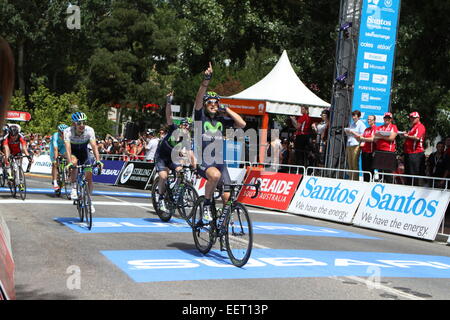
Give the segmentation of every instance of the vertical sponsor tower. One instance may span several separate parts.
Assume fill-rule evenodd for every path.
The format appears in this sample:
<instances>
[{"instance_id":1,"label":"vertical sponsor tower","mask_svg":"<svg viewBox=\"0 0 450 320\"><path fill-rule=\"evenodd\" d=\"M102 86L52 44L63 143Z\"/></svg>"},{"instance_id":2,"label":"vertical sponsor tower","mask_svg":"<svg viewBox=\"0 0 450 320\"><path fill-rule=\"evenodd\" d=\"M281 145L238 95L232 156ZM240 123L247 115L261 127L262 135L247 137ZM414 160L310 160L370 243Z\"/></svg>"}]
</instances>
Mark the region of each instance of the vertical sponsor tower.
<instances>
[{"instance_id":1,"label":"vertical sponsor tower","mask_svg":"<svg viewBox=\"0 0 450 320\"><path fill-rule=\"evenodd\" d=\"M395 53L395 45L397 34L400 6L400 0L341 0L340 4L339 25L337 29L338 35L336 46L336 61L332 93L331 122L331 129L329 135L326 158L326 166L330 168L345 168L345 150L346 138L342 129L348 126L351 112L357 109L362 112L362 120L366 120L368 115L374 114L377 118L377 122L382 122L383 113L390 110L390 95Z\"/></svg>"},{"instance_id":2,"label":"vertical sponsor tower","mask_svg":"<svg viewBox=\"0 0 450 320\"><path fill-rule=\"evenodd\" d=\"M382 123L384 113L390 111L391 91L391 87L393 79L393 72L400 5L400 0L364 0L362 5L356 64L353 97L352 106L352 110L360 110L362 114L362 119L366 120L368 115L375 114L377 123Z\"/></svg>"}]
</instances>

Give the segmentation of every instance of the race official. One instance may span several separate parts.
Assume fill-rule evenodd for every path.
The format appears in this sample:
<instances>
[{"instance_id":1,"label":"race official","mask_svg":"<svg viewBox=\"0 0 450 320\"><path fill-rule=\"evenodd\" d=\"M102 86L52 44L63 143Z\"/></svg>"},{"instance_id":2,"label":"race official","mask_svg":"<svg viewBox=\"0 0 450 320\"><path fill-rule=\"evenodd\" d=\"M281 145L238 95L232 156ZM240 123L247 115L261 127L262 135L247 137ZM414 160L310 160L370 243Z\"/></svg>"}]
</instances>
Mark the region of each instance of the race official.
<instances>
[{"instance_id":1,"label":"race official","mask_svg":"<svg viewBox=\"0 0 450 320\"><path fill-rule=\"evenodd\" d=\"M405 167L405 174L410 175L414 175L425 176L425 160L424 147L423 145L425 137L426 131L425 127L420 121L420 116L418 112L411 112L409 116L411 127L409 131L403 134L403 136L405 139L404 145ZM419 179L414 179L406 178L407 184L411 184L411 180L413 180L415 185L419 185Z\"/></svg>"}]
</instances>

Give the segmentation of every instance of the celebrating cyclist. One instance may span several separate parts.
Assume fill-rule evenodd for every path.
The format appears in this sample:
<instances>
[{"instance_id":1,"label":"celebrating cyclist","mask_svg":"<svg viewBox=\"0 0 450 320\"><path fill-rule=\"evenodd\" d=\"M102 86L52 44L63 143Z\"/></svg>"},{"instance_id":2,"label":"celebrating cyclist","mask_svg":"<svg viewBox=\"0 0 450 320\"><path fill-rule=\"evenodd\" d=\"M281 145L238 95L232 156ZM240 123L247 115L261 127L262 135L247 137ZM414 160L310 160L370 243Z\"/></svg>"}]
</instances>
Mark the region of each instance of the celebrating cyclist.
<instances>
[{"instance_id":1,"label":"celebrating cyclist","mask_svg":"<svg viewBox=\"0 0 450 320\"><path fill-rule=\"evenodd\" d=\"M87 165L95 163L97 165L103 167L97 147L94 129L91 127L86 125L87 117L85 113L81 112L76 112L71 115L72 121L72 125L64 130L64 140L66 152L66 157L69 164L68 167L79 165ZM71 175L72 190L71 191L71 200L77 200L77 193L75 179L76 181L77 170L72 170ZM93 190L92 169L85 169L86 173L86 179L88 183L89 190L91 194ZM88 145L91 146L95 159L93 159L88 149ZM95 213L95 208L91 204L91 211Z\"/></svg>"},{"instance_id":2,"label":"celebrating cyclist","mask_svg":"<svg viewBox=\"0 0 450 320\"><path fill-rule=\"evenodd\" d=\"M167 95L166 112L166 120L169 128L167 133L158 146L155 155L155 166L158 173L159 179L158 189L159 191L158 205L162 212L166 210L164 202L164 198L166 183L169 174L169 170L173 170L178 171L182 169L183 162L189 162L195 167L195 161L191 147L189 132L189 122L186 118L182 120L179 126L175 125L173 122L171 106L173 99L173 92ZM188 146L187 152L180 143L186 138L187 141L184 141L184 146ZM184 153L188 159L186 159L178 153ZM173 150L178 144L181 148ZM174 134L177 129L179 130Z\"/></svg>"},{"instance_id":3,"label":"celebrating cyclist","mask_svg":"<svg viewBox=\"0 0 450 320\"><path fill-rule=\"evenodd\" d=\"M58 156L65 156L66 150L64 140L64 130L69 127L65 124L61 124L57 126L58 131L53 134L50 141L50 156L52 163L52 174L53 188L55 191L59 189L57 178L57 162Z\"/></svg>"},{"instance_id":4,"label":"celebrating cyclist","mask_svg":"<svg viewBox=\"0 0 450 320\"><path fill-rule=\"evenodd\" d=\"M207 180L205 187L205 196L204 213L203 218L208 221L212 221L211 210L211 200L217 185L230 184L231 180L226 165L224 162L222 150L216 156L214 148L207 148L210 144L217 140L223 140L223 135L226 129L231 127L238 128L245 128L246 123L241 116L227 107L219 106L220 102L220 97L214 92L207 92L208 86L214 72L210 62L208 67L204 74L204 78L199 88L195 102L195 110L194 119L196 123L195 135L201 134L201 153L196 152L197 158L202 157L198 160L200 164L198 173ZM225 204L230 195L228 191L223 193L222 198ZM197 132L197 122L201 123L201 132ZM198 141L196 136L195 142Z\"/></svg>"},{"instance_id":5,"label":"celebrating cyclist","mask_svg":"<svg viewBox=\"0 0 450 320\"><path fill-rule=\"evenodd\" d=\"M3 144L5 156L5 166L7 170L8 178L10 180L14 179L13 178L10 166L9 159L10 155L14 156L19 155L23 153L28 157L31 163L32 159L27 149L26 142L20 134L20 127L17 125L10 125L8 130L8 134L4 137ZM20 164L21 166L21 159Z\"/></svg>"}]
</instances>

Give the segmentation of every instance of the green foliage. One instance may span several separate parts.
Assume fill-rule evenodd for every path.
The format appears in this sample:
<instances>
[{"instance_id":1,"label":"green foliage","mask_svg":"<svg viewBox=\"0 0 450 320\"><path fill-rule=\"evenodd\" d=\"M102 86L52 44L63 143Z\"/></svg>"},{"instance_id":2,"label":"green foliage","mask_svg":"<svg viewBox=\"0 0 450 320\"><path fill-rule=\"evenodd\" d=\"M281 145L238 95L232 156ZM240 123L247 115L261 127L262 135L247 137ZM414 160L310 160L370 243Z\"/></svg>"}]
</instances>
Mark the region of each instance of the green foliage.
<instances>
[{"instance_id":1,"label":"green foliage","mask_svg":"<svg viewBox=\"0 0 450 320\"><path fill-rule=\"evenodd\" d=\"M16 57L17 72L16 88L21 90L13 99L13 109L28 110L34 118L27 126L34 130L50 131L72 111L74 105L92 115L97 132L109 132L111 125L106 119L110 104L120 104L131 108L121 108L121 121L130 119L145 126L159 126L163 120L163 110L148 110L143 112L141 107L149 103L163 105L166 93L170 90L175 90L175 103L182 106L182 115L190 114L203 73L211 60L214 70L214 76L209 87L225 96L235 94L259 81L272 69L282 52L286 50L294 69L304 83L327 102L331 99L339 7L339 1L319 0L311 1L279 0L167 0L102 0L74 1L81 9L81 30L69 30L66 26L66 10L68 3L62 0L42 1L16 0L0 0L0 34L10 42ZM450 59L450 37L447 31L450 1L430 0L402 2L399 26L391 105L401 130L407 130L403 117L411 111L420 111L429 139L449 134L449 94L450 73L444 69ZM56 120L45 120L47 114Z\"/></svg>"}]
</instances>

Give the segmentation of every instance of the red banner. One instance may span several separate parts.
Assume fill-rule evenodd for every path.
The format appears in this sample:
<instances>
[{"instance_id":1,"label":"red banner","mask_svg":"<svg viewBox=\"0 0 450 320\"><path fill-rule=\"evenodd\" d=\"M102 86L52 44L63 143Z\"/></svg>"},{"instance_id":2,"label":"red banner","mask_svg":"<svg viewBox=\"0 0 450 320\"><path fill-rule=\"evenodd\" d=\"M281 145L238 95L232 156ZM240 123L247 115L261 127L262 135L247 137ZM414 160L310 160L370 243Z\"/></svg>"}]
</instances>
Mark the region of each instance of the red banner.
<instances>
[{"instance_id":1,"label":"red banner","mask_svg":"<svg viewBox=\"0 0 450 320\"><path fill-rule=\"evenodd\" d=\"M247 176L245 183L248 184L253 184L260 180L261 185L259 193L257 197L253 199L251 198L255 192L253 187L243 187L237 200L245 204L286 211L287 210L300 182L302 175L298 174L276 173L257 170L251 170Z\"/></svg>"},{"instance_id":2,"label":"red banner","mask_svg":"<svg viewBox=\"0 0 450 320\"><path fill-rule=\"evenodd\" d=\"M25 121L29 121L31 118L31 117L30 113L26 112L18 111L7 111L7 120Z\"/></svg>"}]
</instances>

